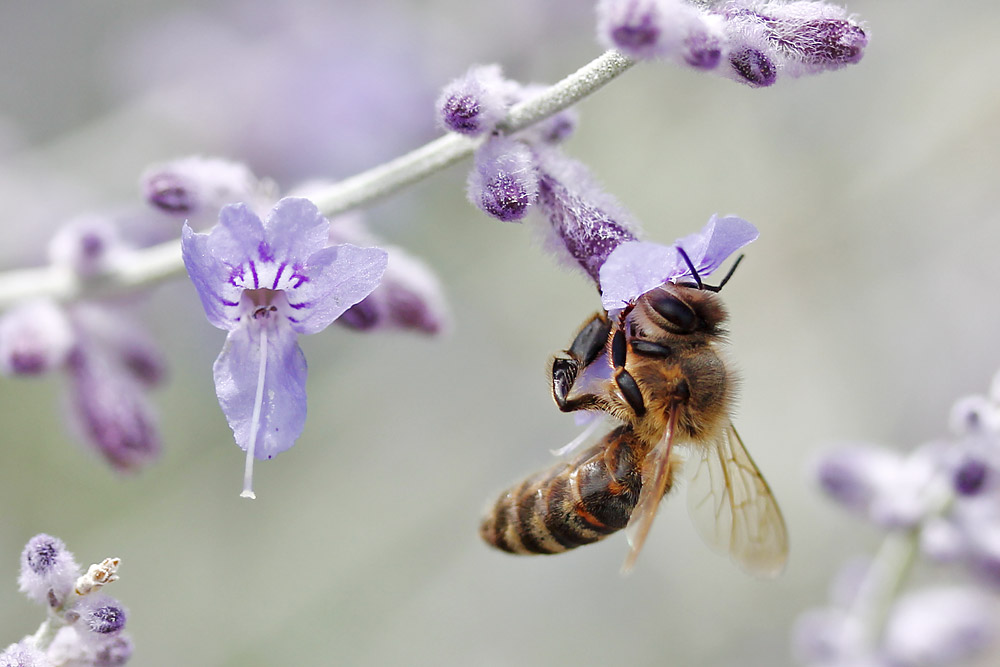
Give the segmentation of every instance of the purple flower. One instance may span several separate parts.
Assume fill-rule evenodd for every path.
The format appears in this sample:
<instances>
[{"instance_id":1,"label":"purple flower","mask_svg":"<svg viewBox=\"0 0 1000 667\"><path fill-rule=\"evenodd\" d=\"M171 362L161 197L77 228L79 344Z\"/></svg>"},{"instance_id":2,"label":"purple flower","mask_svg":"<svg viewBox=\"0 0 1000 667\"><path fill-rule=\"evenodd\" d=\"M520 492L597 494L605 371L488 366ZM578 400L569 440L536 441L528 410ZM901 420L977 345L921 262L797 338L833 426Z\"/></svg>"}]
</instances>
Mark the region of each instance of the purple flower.
<instances>
[{"instance_id":1,"label":"purple flower","mask_svg":"<svg viewBox=\"0 0 1000 667\"><path fill-rule=\"evenodd\" d=\"M40 375L60 366L64 363L74 343L74 333L65 312L53 302L48 300L38 300L20 304L0 317L0 373L15 376Z\"/></svg>"},{"instance_id":2,"label":"purple flower","mask_svg":"<svg viewBox=\"0 0 1000 667\"><path fill-rule=\"evenodd\" d=\"M470 171L467 184L467 195L470 201L486 213L502 221L516 221L524 217L529 207L536 200L538 193L538 176L535 170L531 151L521 142L502 136L493 136L476 151L474 168Z\"/></svg>"},{"instance_id":3,"label":"purple flower","mask_svg":"<svg viewBox=\"0 0 1000 667\"><path fill-rule=\"evenodd\" d=\"M609 255L600 270L600 280L603 307L608 311L620 309L646 292L669 281L674 282L693 275L677 248L682 247L702 278L713 272L733 253L758 237L758 231L751 223L734 216L719 218L713 215L701 231L678 240L672 246L633 241L622 243Z\"/></svg>"},{"instance_id":4,"label":"purple flower","mask_svg":"<svg viewBox=\"0 0 1000 667\"><path fill-rule=\"evenodd\" d=\"M68 551L62 540L46 534L39 534L30 539L22 552L20 573L18 581L20 590L31 599L42 604L48 604L50 590L60 603L72 589L76 580L80 575L80 569L76 562L72 553Z\"/></svg>"},{"instance_id":5,"label":"purple flower","mask_svg":"<svg viewBox=\"0 0 1000 667\"><path fill-rule=\"evenodd\" d=\"M101 216L84 216L75 219L63 226L53 237L49 244L49 256L53 264L66 267L84 278L91 277L109 268L116 259L123 246L118 229L109 219Z\"/></svg>"},{"instance_id":6,"label":"purple flower","mask_svg":"<svg viewBox=\"0 0 1000 667\"><path fill-rule=\"evenodd\" d=\"M621 243L635 240L634 230L636 225L629 214L619 202L600 187L584 165L567 157L559 149L536 150L539 185L538 206L548 223L544 233L545 247L568 265L579 267L596 282L602 265L615 248Z\"/></svg>"},{"instance_id":7,"label":"purple flower","mask_svg":"<svg viewBox=\"0 0 1000 667\"><path fill-rule=\"evenodd\" d=\"M499 65L473 66L464 76L451 82L445 87L437 101L438 117L445 129L470 136L477 136L493 130L506 114L511 102L511 97L515 84L504 79Z\"/></svg>"},{"instance_id":8,"label":"purple flower","mask_svg":"<svg viewBox=\"0 0 1000 667\"><path fill-rule=\"evenodd\" d=\"M292 446L304 427L306 408L306 361L297 341L298 334L312 334L322 330L377 287L388 262L385 251L346 244L327 247L329 224L310 200L287 197L278 202L264 222L243 203L223 207L217 227L209 234L196 234L185 224L182 237L182 254L188 272L196 288L210 323L230 332L213 368L217 395L238 445L247 452L243 496L252 498L252 459L269 459Z\"/></svg>"}]
</instances>

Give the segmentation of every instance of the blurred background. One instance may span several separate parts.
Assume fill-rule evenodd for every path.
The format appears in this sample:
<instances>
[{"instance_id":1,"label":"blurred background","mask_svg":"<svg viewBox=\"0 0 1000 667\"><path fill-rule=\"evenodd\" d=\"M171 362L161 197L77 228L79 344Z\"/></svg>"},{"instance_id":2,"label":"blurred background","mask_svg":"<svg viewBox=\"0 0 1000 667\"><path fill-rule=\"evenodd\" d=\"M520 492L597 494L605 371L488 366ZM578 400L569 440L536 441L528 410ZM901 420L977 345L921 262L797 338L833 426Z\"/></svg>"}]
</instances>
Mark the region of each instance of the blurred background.
<instances>
[{"instance_id":1,"label":"blurred background","mask_svg":"<svg viewBox=\"0 0 1000 667\"><path fill-rule=\"evenodd\" d=\"M789 633L798 612L827 602L829 580L849 557L874 551L881 535L822 498L809 471L815 453L844 441L873 441L904 449L947 435L948 409L958 396L985 391L1000 362L998 152L1000 148L999 5L981 0L964 2L961 12L922 0L854 0L848 8L866 19L872 39L861 65L760 90L664 65L640 65L579 105L582 124L566 145L642 221L647 239L666 243L700 228L713 212L739 214L762 231L724 295L731 312L731 350L744 379L735 423L785 511L793 549L786 573L777 581L756 581L704 547L686 518L683 498L666 502L632 576L617 574L627 547L623 536L555 557L516 558L491 550L477 536L480 512L508 484L553 463L549 451L574 438L578 427L550 401L546 372L550 355L565 347L599 301L588 279L555 266L523 227L489 219L464 201L465 162L366 212L373 231L423 257L439 272L454 316L447 338L354 333L335 327L301 341L310 364L308 424L295 448L257 467L255 503L238 498L243 462L213 393L211 365L225 337L205 320L190 283L179 281L140 296L135 307L170 355L172 381L157 394L166 448L160 461L136 475L121 477L72 439L63 421L62 377L0 382L3 460L0 475L0 646L36 629L43 612L17 593L18 557L26 540L40 531L60 536L83 564L119 555L122 579L108 591L127 604L138 665L452 665L651 664L726 666L790 664ZM4 230L0 270L39 264L52 229L79 213L140 207L137 178L147 164L194 153L238 159L287 188L306 178L343 178L436 137L431 105L440 87L472 64L498 62L512 79L552 83L597 55L592 4L578 0L508 0L500 5L437 0L364 3L232 1L116 2L0 4L0 198Z\"/></svg>"}]
</instances>

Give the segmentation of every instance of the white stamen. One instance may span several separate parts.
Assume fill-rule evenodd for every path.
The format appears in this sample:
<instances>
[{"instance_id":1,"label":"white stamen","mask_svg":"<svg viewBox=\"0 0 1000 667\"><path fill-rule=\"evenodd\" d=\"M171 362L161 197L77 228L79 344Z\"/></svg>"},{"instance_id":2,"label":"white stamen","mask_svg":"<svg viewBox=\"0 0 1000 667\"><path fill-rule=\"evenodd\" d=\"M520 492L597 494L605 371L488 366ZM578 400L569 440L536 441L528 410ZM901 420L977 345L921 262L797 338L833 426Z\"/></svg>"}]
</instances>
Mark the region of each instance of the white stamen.
<instances>
[{"instance_id":1,"label":"white stamen","mask_svg":"<svg viewBox=\"0 0 1000 667\"><path fill-rule=\"evenodd\" d=\"M255 499L255 495L252 489L252 478L255 447L259 429L259 424L262 405L267 356L267 329L266 324L261 327L260 346L260 357L259 370L253 414L252 413L250 436L248 445L244 476L244 486L240 496L246 498Z\"/></svg>"}]
</instances>

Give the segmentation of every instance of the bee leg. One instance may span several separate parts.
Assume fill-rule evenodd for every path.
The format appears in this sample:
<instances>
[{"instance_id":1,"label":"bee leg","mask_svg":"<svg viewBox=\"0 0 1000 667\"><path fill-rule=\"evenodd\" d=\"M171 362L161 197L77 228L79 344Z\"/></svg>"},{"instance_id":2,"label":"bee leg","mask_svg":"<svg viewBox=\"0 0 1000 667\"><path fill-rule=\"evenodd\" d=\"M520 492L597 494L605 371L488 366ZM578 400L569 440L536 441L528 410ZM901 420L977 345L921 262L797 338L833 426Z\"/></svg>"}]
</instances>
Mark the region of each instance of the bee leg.
<instances>
[{"instance_id":1,"label":"bee leg","mask_svg":"<svg viewBox=\"0 0 1000 667\"><path fill-rule=\"evenodd\" d=\"M580 367L586 367L596 360L605 347L611 328L611 324L603 313L596 313L580 330L567 352L569 356L578 362Z\"/></svg>"},{"instance_id":2,"label":"bee leg","mask_svg":"<svg viewBox=\"0 0 1000 667\"><path fill-rule=\"evenodd\" d=\"M635 380L625 367L627 359L628 345L624 331L620 329L614 333L611 345L612 361L614 368L614 379L623 396L637 416L641 417L646 413L644 399Z\"/></svg>"},{"instance_id":3,"label":"bee leg","mask_svg":"<svg viewBox=\"0 0 1000 667\"><path fill-rule=\"evenodd\" d=\"M604 313L595 313L581 328L566 353L567 357L556 357L551 364L552 396L560 410L564 412L593 409L600 409L602 404L595 393L581 393L579 387L576 396L570 397L579 375L589 366L598 361L604 352L610 334L611 324Z\"/></svg>"}]
</instances>

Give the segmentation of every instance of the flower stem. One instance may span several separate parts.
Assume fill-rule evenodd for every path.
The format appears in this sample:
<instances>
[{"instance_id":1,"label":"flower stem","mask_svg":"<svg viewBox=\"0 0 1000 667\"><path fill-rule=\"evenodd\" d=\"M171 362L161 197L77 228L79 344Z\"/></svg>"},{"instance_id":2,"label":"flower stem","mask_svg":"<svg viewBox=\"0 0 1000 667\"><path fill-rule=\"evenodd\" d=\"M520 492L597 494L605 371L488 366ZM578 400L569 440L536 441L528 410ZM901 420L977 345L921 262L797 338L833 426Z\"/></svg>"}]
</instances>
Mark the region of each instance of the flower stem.
<instances>
[{"instance_id":1,"label":"flower stem","mask_svg":"<svg viewBox=\"0 0 1000 667\"><path fill-rule=\"evenodd\" d=\"M62 267L50 266L10 271L0 274L0 309L29 298L49 297L60 301L108 296L155 284L182 275L184 269L178 241L174 240L153 247L137 250L103 274L83 281ZM336 183L312 198L325 215L333 216L384 198L471 155L483 140L448 134L389 162ZM530 126L568 107L603 86L633 65L635 61L611 49L575 72L537 95L514 106L499 126L504 132L513 132Z\"/></svg>"},{"instance_id":2,"label":"flower stem","mask_svg":"<svg viewBox=\"0 0 1000 667\"><path fill-rule=\"evenodd\" d=\"M246 458L243 489L240 496L246 498L255 499L255 495L252 489L253 466L257 437L258 439L260 417L262 406L268 349L267 328L266 323L261 327L260 340L260 358L256 393L251 421L249 440L246 451Z\"/></svg>"},{"instance_id":3,"label":"flower stem","mask_svg":"<svg viewBox=\"0 0 1000 667\"><path fill-rule=\"evenodd\" d=\"M872 647L877 646L885 628L891 608L911 571L918 555L920 531L918 526L902 532L891 532L884 540L869 568L854 602L852 615L860 620L866 644Z\"/></svg>"}]
</instances>

